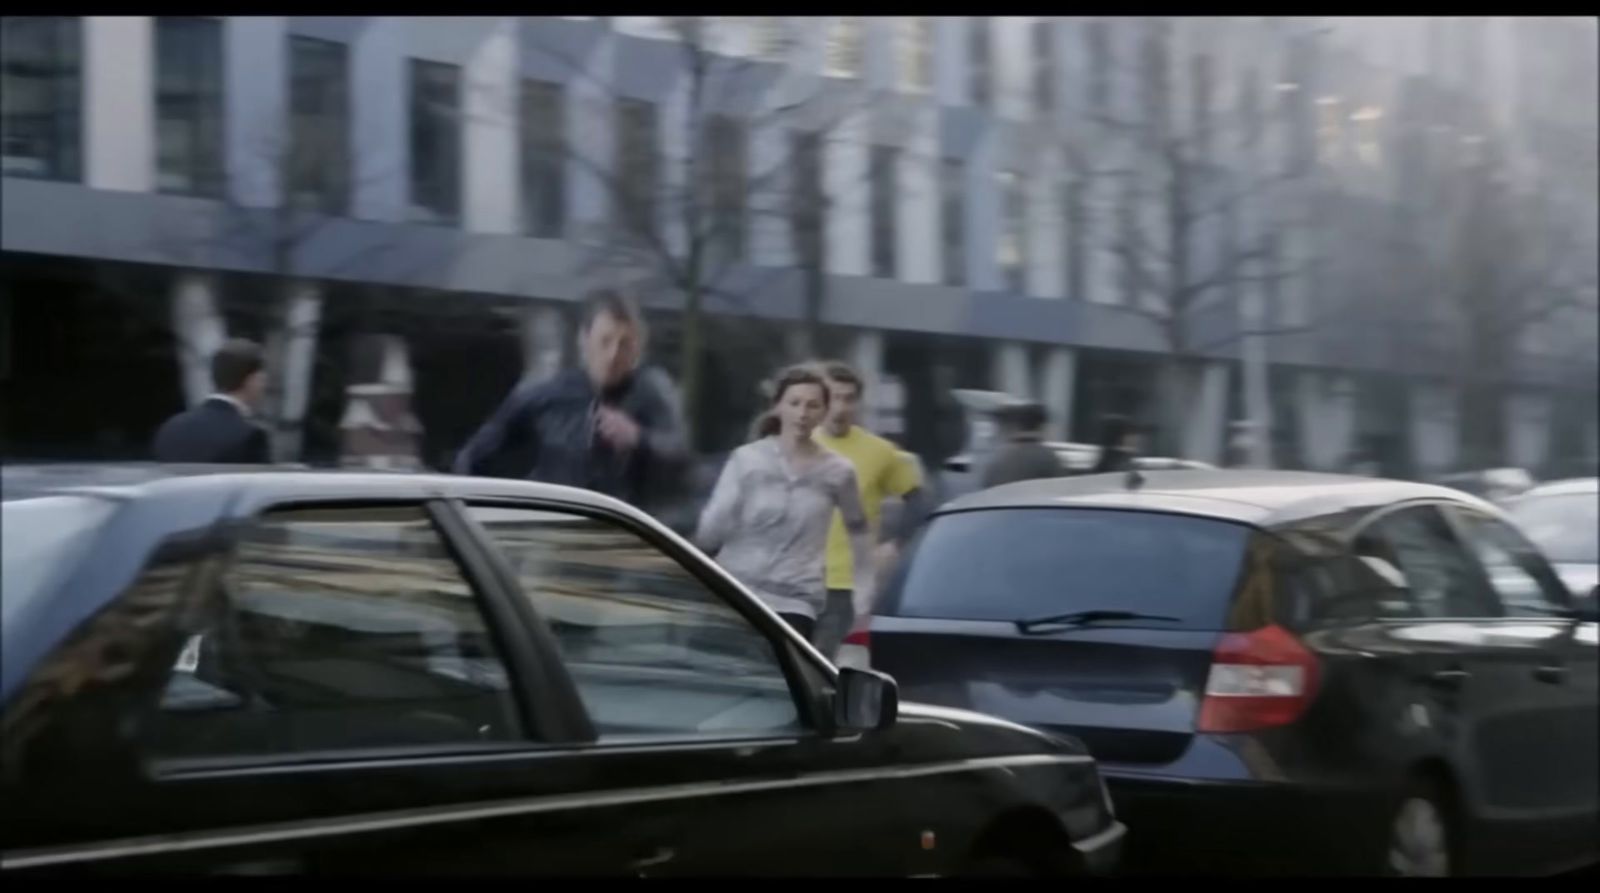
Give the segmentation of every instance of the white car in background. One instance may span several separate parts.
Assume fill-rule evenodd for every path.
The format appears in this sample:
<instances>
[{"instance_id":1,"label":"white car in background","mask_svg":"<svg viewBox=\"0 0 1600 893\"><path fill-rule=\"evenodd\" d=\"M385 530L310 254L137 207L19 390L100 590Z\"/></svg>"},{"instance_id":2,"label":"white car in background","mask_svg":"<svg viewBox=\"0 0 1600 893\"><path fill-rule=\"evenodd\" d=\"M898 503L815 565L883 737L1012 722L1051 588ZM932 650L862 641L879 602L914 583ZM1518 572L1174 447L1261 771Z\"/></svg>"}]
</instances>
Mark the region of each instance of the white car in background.
<instances>
[{"instance_id":1,"label":"white car in background","mask_svg":"<svg viewBox=\"0 0 1600 893\"><path fill-rule=\"evenodd\" d=\"M1577 599L1595 599L1600 582L1600 478L1584 478L1551 482L1532 488L1502 506L1521 528L1524 534L1538 546Z\"/></svg>"}]
</instances>

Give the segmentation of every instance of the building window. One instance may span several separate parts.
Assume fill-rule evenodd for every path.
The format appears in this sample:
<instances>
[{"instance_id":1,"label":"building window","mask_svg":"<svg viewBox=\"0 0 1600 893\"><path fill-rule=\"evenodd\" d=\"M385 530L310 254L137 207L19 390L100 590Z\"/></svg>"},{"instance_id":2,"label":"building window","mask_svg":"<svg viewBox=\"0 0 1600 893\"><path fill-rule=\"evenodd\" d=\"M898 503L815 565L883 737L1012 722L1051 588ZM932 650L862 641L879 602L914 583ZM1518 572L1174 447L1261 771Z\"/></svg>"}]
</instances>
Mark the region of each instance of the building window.
<instances>
[{"instance_id":1,"label":"building window","mask_svg":"<svg viewBox=\"0 0 1600 893\"><path fill-rule=\"evenodd\" d=\"M1213 58L1208 54L1202 53L1193 57L1191 78L1194 139L1198 156L1205 160L1211 157L1213 134L1213 110L1215 86L1215 66Z\"/></svg>"},{"instance_id":2,"label":"building window","mask_svg":"<svg viewBox=\"0 0 1600 893\"><path fill-rule=\"evenodd\" d=\"M302 202L331 214L347 214L349 200L350 160L348 48L345 44L300 36L291 36L289 45L291 132L290 157L287 161L288 193L295 202Z\"/></svg>"},{"instance_id":3,"label":"building window","mask_svg":"<svg viewBox=\"0 0 1600 893\"><path fill-rule=\"evenodd\" d=\"M410 179L412 217L419 222L454 224L460 221L461 197L461 109L460 68L454 65L413 59L411 65Z\"/></svg>"},{"instance_id":4,"label":"building window","mask_svg":"<svg viewBox=\"0 0 1600 893\"><path fill-rule=\"evenodd\" d=\"M655 231L657 219L657 193L659 189L659 144L657 110L653 103L624 97L618 101L616 125L616 221L625 230L642 235Z\"/></svg>"},{"instance_id":5,"label":"building window","mask_svg":"<svg viewBox=\"0 0 1600 893\"><path fill-rule=\"evenodd\" d=\"M1259 75L1255 69L1247 68L1243 73L1239 88L1239 96L1241 128L1243 140L1246 146L1253 148L1259 145L1263 136L1263 119L1260 94Z\"/></svg>"},{"instance_id":6,"label":"building window","mask_svg":"<svg viewBox=\"0 0 1600 893\"><path fill-rule=\"evenodd\" d=\"M966 284L966 231L965 166L963 161L948 159L943 162L942 176L940 181L941 195L941 216L944 280L947 285L961 286Z\"/></svg>"},{"instance_id":7,"label":"building window","mask_svg":"<svg viewBox=\"0 0 1600 893\"><path fill-rule=\"evenodd\" d=\"M1062 214L1064 233L1065 286L1068 297L1080 300L1086 299L1089 276L1088 264L1091 253L1087 249L1087 225L1088 221L1085 185L1080 181L1074 180L1062 185Z\"/></svg>"},{"instance_id":8,"label":"building window","mask_svg":"<svg viewBox=\"0 0 1600 893\"><path fill-rule=\"evenodd\" d=\"M3 139L3 175L58 180L78 180L81 176L82 74L81 19L73 16L0 16L0 34L4 34L0 65L3 69L3 83L0 87L0 135Z\"/></svg>"},{"instance_id":9,"label":"building window","mask_svg":"<svg viewBox=\"0 0 1600 893\"><path fill-rule=\"evenodd\" d=\"M855 78L861 75L863 56L863 27L861 17L837 17L829 26L826 54L826 73L835 77Z\"/></svg>"},{"instance_id":10,"label":"building window","mask_svg":"<svg viewBox=\"0 0 1600 893\"><path fill-rule=\"evenodd\" d=\"M1057 70L1054 23L1049 20L1041 20L1032 25L1034 78L1033 83L1034 101L1040 115L1051 115L1054 111L1056 96L1055 83Z\"/></svg>"},{"instance_id":11,"label":"building window","mask_svg":"<svg viewBox=\"0 0 1600 893\"><path fill-rule=\"evenodd\" d=\"M897 200L897 173L898 149L887 146L873 146L870 162L871 241L873 275L882 278L895 278L897 274L897 231L896 222Z\"/></svg>"},{"instance_id":12,"label":"building window","mask_svg":"<svg viewBox=\"0 0 1600 893\"><path fill-rule=\"evenodd\" d=\"M985 17L970 17L968 30L969 46L968 58L971 100L975 106L987 107L992 103L991 26L990 20Z\"/></svg>"},{"instance_id":13,"label":"building window","mask_svg":"<svg viewBox=\"0 0 1600 893\"><path fill-rule=\"evenodd\" d=\"M782 17L763 16L755 18L755 54L760 58L770 61L781 61L787 56L791 43L791 36L786 22Z\"/></svg>"},{"instance_id":14,"label":"building window","mask_svg":"<svg viewBox=\"0 0 1600 893\"><path fill-rule=\"evenodd\" d=\"M718 249L724 262L742 261L746 257L747 243L745 196L747 169L745 132L739 120L716 114L708 119L706 125L707 162L701 169L707 179L705 194L711 213L711 241Z\"/></svg>"},{"instance_id":15,"label":"building window","mask_svg":"<svg viewBox=\"0 0 1600 893\"><path fill-rule=\"evenodd\" d=\"M917 92L926 92L932 89L933 72L934 20L929 17L905 17L900 20L898 32L901 36L900 56L902 67L902 80L907 90Z\"/></svg>"},{"instance_id":16,"label":"building window","mask_svg":"<svg viewBox=\"0 0 1600 893\"><path fill-rule=\"evenodd\" d=\"M1141 57L1144 114L1157 135L1165 136L1171 124L1170 114L1172 106L1170 60L1166 33L1159 24L1150 24L1144 36Z\"/></svg>"},{"instance_id":17,"label":"building window","mask_svg":"<svg viewBox=\"0 0 1600 893\"><path fill-rule=\"evenodd\" d=\"M819 265L823 262L826 218L823 202L823 156L821 135L810 131L795 133L793 147L793 203L791 209L792 235L797 263Z\"/></svg>"},{"instance_id":18,"label":"building window","mask_svg":"<svg viewBox=\"0 0 1600 893\"><path fill-rule=\"evenodd\" d=\"M1110 39L1107 22L1095 20L1087 23L1085 30L1086 51L1088 58L1087 100L1092 113L1102 115L1109 111L1111 66Z\"/></svg>"},{"instance_id":19,"label":"building window","mask_svg":"<svg viewBox=\"0 0 1600 893\"><path fill-rule=\"evenodd\" d=\"M157 17L155 31L157 111L157 187L163 192L212 197L222 196L224 180L223 137L223 41L222 22L212 17Z\"/></svg>"},{"instance_id":20,"label":"building window","mask_svg":"<svg viewBox=\"0 0 1600 893\"><path fill-rule=\"evenodd\" d=\"M560 84L529 80L523 82L520 119L522 134L521 139L523 231L538 238L563 238L565 218L565 94Z\"/></svg>"},{"instance_id":21,"label":"building window","mask_svg":"<svg viewBox=\"0 0 1600 893\"><path fill-rule=\"evenodd\" d=\"M1003 204L1003 223L997 250L997 264L1006 287L1013 292L1022 293L1026 292L1027 234L1026 197L1024 190L1024 178L1016 172L1007 171L999 173L998 182Z\"/></svg>"},{"instance_id":22,"label":"building window","mask_svg":"<svg viewBox=\"0 0 1600 893\"><path fill-rule=\"evenodd\" d=\"M1311 99L1315 62L1316 42L1304 35L1296 35L1290 42L1284 77L1285 89L1281 90L1282 118L1288 130L1287 138L1288 156L1286 160L1288 174L1295 175L1307 173L1316 162L1316 121Z\"/></svg>"}]
</instances>

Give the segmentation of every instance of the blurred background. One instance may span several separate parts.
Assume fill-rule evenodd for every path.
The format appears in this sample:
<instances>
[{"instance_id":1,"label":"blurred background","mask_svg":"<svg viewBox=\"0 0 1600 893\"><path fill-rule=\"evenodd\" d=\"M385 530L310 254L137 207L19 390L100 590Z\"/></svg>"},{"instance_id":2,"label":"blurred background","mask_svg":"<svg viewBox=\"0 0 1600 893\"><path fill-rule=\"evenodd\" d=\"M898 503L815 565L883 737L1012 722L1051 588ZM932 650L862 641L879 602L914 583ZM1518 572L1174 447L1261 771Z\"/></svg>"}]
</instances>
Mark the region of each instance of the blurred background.
<instances>
[{"instance_id":1,"label":"blurred background","mask_svg":"<svg viewBox=\"0 0 1600 893\"><path fill-rule=\"evenodd\" d=\"M1595 18L461 17L3 17L3 238L0 255L0 381L5 459L142 459L161 420L209 393L206 358L228 335L267 343L276 383L268 418L280 460L440 469L521 376L543 376L573 359L575 301L598 284L630 288L650 310L650 359L676 382L699 452L712 457L741 443L761 403L759 383L785 360L821 355L851 360L868 376L869 425L938 468L969 436L954 389L997 390L1043 403L1054 440L1094 441L1105 414L1129 415L1148 427L1151 452L1218 464L1353 471L1422 478L1509 464L1546 478L1597 473L1597 38Z\"/></svg>"}]
</instances>

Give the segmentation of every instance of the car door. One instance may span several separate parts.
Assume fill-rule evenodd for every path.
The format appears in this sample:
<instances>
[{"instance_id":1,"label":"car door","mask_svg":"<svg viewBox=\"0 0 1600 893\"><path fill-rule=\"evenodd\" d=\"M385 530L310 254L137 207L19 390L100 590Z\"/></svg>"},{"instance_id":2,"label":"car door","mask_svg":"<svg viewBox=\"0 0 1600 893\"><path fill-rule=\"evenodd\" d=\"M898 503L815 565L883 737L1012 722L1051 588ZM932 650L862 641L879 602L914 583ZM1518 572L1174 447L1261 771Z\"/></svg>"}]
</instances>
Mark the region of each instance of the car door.
<instances>
[{"instance_id":1,"label":"car door","mask_svg":"<svg viewBox=\"0 0 1600 893\"><path fill-rule=\"evenodd\" d=\"M1521 709L1515 671L1489 631L1502 615L1498 602L1436 503L1414 503L1383 510L1355 531L1351 548L1356 558L1387 580L1389 595L1373 606L1382 626L1381 638L1369 649L1400 668L1390 684L1390 695L1407 699L1406 724L1427 731L1460 784L1463 804L1477 819L1492 815L1505 806L1499 756L1484 735L1502 723L1514 722Z\"/></svg>"},{"instance_id":2,"label":"car door","mask_svg":"<svg viewBox=\"0 0 1600 893\"><path fill-rule=\"evenodd\" d=\"M1485 511L1467 505L1452 505L1446 509L1504 608L1505 617L1485 626L1487 642L1508 669L1503 684L1514 691L1519 710L1485 726L1482 737L1493 791L1519 824L1517 850L1553 863L1594 856L1599 780L1595 757L1600 747L1595 624L1570 617L1570 595L1537 549L1513 527Z\"/></svg>"},{"instance_id":3,"label":"car door","mask_svg":"<svg viewBox=\"0 0 1600 893\"><path fill-rule=\"evenodd\" d=\"M820 712L828 708L830 677L801 653L787 627L718 580L706 561L620 516L510 502L471 502L462 511L495 547L525 599L533 625L554 640L597 735L574 751L586 754L589 783L613 796L637 800L629 815L648 826L654 847L638 856L632 866L643 875L905 874L916 843L897 805L888 734L870 732L837 738L826 734Z\"/></svg>"},{"instance_id":4,"label":"car door","mask_svg":"<svg viewBox=\"0 0 1600 893\"><path fill-rule=\"evenodd\" d=\"M158 656L143 704L123 724L136 775L118 790L117 804L138 820L122 823L123 834L75 842L23 865L116 872L410 874L604 874L624 871L636 845L626 807L586 797L585 777L555 743L572 735L560 700L548 697L525 639L503 621L509 614L472 559L441 527L436 506L419 499L369 499L346 503L324 499L274 504L244 526L186 627L174 631L166 654Z\"/></svg>"}]
</instances>

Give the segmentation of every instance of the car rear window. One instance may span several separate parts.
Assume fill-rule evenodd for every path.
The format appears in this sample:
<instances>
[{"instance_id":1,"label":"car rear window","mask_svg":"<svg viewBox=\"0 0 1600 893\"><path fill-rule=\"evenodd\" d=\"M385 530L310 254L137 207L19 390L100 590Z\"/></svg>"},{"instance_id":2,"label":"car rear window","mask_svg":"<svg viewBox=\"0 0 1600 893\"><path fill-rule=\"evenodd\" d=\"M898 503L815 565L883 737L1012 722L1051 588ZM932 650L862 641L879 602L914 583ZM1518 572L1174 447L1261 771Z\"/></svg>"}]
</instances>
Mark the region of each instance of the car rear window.
<instances>
[{"instance_id":1,"label":"car rear window","mask_svg":"<svg viewBox=\"0 0 1600 893\"><path fill-rule=\"evenodd\" d=\"M974 511L941 516L928 527L885 603L885 613L903 617L1007 621L1085 610L1119 610L1176 617L1178 622L1130 621L1122 625L1148 625L1165 629L1223 629L1251 530L1239 524L1186 516L1110 510L1033 508Z\"/></svg>"},{"instance_id":2,"label":"car rear window","mask_svg":"<svg viewBox=\"0 0 1600 893\"><path fill-rule=\"evenodd\" d=\"M80 556L118 504L102 498L78 496L50 496L0 502L0 527L5 533L0 539L0 622L10 623L20 609L53 588L75 563L69 557Z\"/></svg>"}]
</instances>

